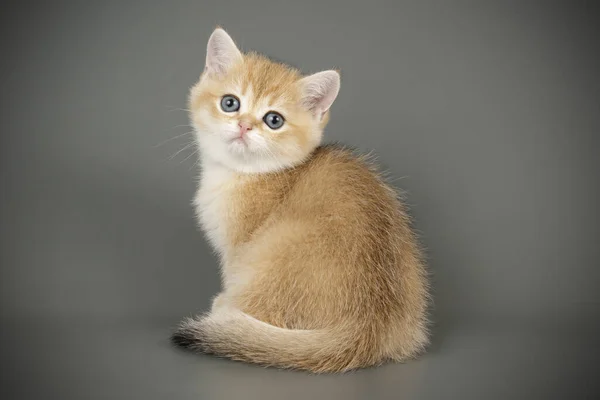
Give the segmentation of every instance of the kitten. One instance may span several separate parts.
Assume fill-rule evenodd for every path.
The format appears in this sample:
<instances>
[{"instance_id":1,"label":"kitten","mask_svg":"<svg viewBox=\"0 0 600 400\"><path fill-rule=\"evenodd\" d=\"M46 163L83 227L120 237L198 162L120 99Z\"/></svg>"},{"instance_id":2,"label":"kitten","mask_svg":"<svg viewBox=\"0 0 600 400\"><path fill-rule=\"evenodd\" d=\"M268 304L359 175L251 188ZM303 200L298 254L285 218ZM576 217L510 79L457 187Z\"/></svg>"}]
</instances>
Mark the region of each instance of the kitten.
<instances>
[{"instance_id":1,"label":"kitten","mask_svg":"<svg viewBox=\"0 0 600 400\"><path fill-rule=\"evenodd\" d=\"M380 364L387 360L403 361L417 356L427 344L426 316L428 286L422 257L405 210L393 190L382 181L371 163L338 146L320 144L331 106L340 90L339 72L330 70L303 77L297 70L254 53L242 54L225 31L218 27L209 38L205 70L189 95L190 115L201 154L201 183L194 202L199 220L210 242L221 257L223 290L213 301L211 311L205 315L184 321L172 337L174 343L198 351L258 364L319 372L339 372Z\"/></svg>"}]
</instances>

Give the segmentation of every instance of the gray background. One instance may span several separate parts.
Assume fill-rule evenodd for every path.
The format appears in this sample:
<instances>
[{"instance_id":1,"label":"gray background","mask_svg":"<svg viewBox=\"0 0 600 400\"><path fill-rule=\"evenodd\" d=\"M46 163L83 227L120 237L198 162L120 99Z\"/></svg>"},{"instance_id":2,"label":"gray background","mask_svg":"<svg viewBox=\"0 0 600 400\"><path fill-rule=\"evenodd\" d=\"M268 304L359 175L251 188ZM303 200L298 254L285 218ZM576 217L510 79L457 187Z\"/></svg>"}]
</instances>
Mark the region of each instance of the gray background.
<instances>
[{"instance_id":1,"label":"gray background","mask_svg":"<svg viewBox=\"0 0 600 400\"><path fill-rule=\"evenodd\" d=\"M3 6L1 30L1 284L1 398L113 399L284 398L514 399L591 398L597 389L600 272L598 237L600 100L597 13L591 2L413 1L184 1L27 2ZM342 68L342 88L325 137L378 153L382 163L398 180L394 183L405 190L429 259L435 293L433 343L427 355L406 365L391 365L340 376L317 376L262 368L182 352L168 345L169 330L184 316L203 311L219 287L217 262L196 226L190 202L197 183L193 147L179 152L191 139L186 119L186 92L202 71L207 38L216 24L222 24L245 50L258 50L310 72L336 67Z\"/></svg>"}]
</instances>

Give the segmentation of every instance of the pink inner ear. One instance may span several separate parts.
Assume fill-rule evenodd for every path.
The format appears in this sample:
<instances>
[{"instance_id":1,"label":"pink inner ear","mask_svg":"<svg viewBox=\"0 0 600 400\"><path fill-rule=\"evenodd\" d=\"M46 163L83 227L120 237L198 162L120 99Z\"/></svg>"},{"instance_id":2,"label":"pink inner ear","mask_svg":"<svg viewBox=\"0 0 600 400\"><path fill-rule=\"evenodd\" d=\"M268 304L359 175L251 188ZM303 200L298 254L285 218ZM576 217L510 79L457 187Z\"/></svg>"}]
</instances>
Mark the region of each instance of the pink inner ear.
<instances>
[{"instance_id":1,"label":"pink inner ear","mask_svg":"<svg viewBox=\"0 0 600 400\"><path fill-rule=\"evenodd\" d=\"M320 118L328 111L336 98L339 91L339 74L335 71L324 71L306 77L302 79L304 95L302 99L303 104L307 109L312 111Z\"/></svg>"},{"instance_id":2,"label":"pink inner ear","mask_svg":"<svg viewBox=\"0 0 600 400\"><path fill-rule=\"evenodd\" d=\"M210 37L207 47L207 52L205 70L206 71L218 74L223 74L242 57L240 52L231 38L223 29L216 29Z\"/></svg>"}]
</instances>

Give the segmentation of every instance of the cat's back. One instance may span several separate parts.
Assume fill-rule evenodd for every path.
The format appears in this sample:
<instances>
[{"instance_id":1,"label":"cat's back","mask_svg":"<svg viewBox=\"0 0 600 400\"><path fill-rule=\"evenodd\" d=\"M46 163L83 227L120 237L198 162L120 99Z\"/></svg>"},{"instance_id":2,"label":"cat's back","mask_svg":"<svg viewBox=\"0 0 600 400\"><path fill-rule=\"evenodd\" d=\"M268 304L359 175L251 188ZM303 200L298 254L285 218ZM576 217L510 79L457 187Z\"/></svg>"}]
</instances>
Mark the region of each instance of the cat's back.
<instances>
[{"instance_id":1,"label":"cat's back","mask_svg":"<svg viewBox=\"0 0 600 400\"><path fill-rule=\"evenodd\" d=\"M295 207L317 215L333 222L338 219L348 222L353 221L360 224L373 222L372 219L391 218L401 210L401 205L397 199L397 193L381 179L377 166L365 156L357 154L351 149L336 144L320 146L305 163L299 173L289 200Z\"/></svg>"}]
</instances>

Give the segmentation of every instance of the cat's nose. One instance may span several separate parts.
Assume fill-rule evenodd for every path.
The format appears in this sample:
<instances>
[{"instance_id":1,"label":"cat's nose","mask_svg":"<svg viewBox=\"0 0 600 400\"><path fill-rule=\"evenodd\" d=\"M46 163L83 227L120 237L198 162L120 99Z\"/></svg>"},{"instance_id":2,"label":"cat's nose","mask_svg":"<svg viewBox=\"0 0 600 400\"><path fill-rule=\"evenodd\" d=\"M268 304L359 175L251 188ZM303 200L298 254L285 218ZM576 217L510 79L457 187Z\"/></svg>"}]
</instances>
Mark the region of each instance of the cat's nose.
<instances>
[{"instance_id":1,"label":"cat's nose","mask_svg":"<svg viewBox=\"0 0 600 400\"><path fill-rule=\"evenodd\" d=\"M238 124L238 125L240 129L240 135L243 135L248 131L252 130L252 125L250 122L244 121L240 121Z\"/></svg>"}]
</instances>

